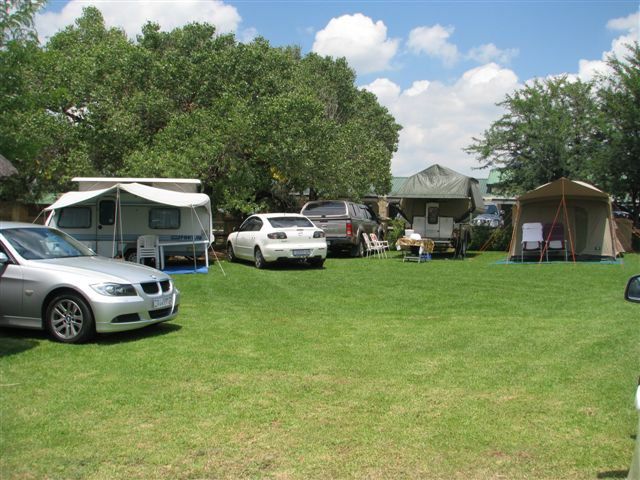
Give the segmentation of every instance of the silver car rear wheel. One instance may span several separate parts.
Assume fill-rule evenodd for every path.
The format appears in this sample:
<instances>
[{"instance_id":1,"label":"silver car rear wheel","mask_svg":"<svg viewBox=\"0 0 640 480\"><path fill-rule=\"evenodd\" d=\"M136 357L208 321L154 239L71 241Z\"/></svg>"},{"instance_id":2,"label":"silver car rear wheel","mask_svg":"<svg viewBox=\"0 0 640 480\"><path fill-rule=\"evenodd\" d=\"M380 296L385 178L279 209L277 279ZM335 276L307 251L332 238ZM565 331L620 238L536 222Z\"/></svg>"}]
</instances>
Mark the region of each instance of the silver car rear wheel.
<instances>
[{"instance_id":1,"label":"silver car rear wheel","mask_svg":"<svg viewBox=\"0 0 640 480\"><path fill-rule=\"evenodd\" d=\"M79 296L75 294L69 293L56 296L49 304L46 311L45 325L48 331L55 340L65 343L79 343L87 340L94 334L94 321L93 316L85 301Z\"/></svg>"}]
</instances>

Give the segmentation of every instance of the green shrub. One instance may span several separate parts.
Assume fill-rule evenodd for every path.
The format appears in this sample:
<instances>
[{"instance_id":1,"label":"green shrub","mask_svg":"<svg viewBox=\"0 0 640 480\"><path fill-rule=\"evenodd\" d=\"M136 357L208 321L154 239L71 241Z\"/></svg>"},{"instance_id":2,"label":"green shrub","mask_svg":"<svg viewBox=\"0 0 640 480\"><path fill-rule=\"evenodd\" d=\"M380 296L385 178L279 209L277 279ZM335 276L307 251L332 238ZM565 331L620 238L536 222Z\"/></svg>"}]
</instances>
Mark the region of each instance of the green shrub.
<instances>
[{"instance_id":1,"label":"green shrub","mask_svg":"<svg viewBox=\"0 0 640 480\"><path fill-rule=\"evenodd\" d=\"M482 249L492 251L507 251L509 247L511 239L511 227L505 227L497 229L483 226L476 226L472 228L472 236L469 248L471 250L478 250Z\"/></svg>"},{"instance_id":2,"label":"green shrub","mask_svg":"<svg viewBox=\"0 0 640 480\"><path fill-rule=\"evenodd\" d=\"M406 223L404 219L394 219L389 222L389 228L387 232L387 239L391 248L395 248L396 243L398 239L403 236L406 228Z\"/></svg>"}]
</instances>

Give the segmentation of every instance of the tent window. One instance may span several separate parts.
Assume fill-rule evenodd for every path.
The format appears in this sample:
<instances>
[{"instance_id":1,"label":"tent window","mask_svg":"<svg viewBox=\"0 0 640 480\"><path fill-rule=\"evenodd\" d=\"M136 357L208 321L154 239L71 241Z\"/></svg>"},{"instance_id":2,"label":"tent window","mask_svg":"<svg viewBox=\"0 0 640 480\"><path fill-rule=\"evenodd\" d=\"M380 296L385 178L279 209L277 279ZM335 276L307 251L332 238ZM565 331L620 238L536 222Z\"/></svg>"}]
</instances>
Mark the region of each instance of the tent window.
<instances>
[{"instance_id":1,"label":"tent window","mask_svg":"<svg viewBox=\"0 0 640 480\"><path fill-rule=\"evenodd\" d=\"M108 200L106 201L101 201L99 208L99 223L102 225L113 225L115 221L115 202L112 200Z\"/></svg>"},{"instance_id":2,"label":"tent window","mask_svg":"<svg viewBox=\"0 0 640 480\"><path fill-rule=\"evenodd\" d=\"M154 229L180 229L180 210L176 208L151 208L149 211L149 228Z\"/></svg>"},{"instance_id":3,"label":"tent window","mask_svg":"<svg viewBox=\"0 0 640 480\"><path fill-rule=\"evenodd\" d=\"M68 207L61 210L58 217L57 226L61 228L87 228L91 227L91 209L88 207Z\"/></svg>"}]
</instances>

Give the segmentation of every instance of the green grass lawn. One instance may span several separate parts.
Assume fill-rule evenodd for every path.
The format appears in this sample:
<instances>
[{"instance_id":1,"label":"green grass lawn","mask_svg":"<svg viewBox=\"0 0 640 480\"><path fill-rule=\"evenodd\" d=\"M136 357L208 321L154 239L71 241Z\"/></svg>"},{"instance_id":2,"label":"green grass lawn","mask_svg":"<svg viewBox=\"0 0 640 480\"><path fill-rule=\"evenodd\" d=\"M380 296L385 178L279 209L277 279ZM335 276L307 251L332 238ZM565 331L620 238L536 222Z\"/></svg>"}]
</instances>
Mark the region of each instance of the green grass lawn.
<instances>
[{"instance_id":1,"label":"green grass lawn","mask_svg":"<svg viewBox=\"0 0 640 480\"><path fill-rule=\"evenodd\" d=\"M436 260L421 264L373 259L330 258L322 270L288 267L260 271L247 264L224 264L226 278L215 264L207 275L177 275L174 280L182 292L181 315L173 322L134 332L101 337L79 347L54 343L38 332L0 329L0 479L106 479L301 478L556 479L625 478L631 459L637 422L632 400L640 367L640 306L623 301L624 284L631 274L640 272L640 255L626 255L623 265L576 264L496 265L502 254L487 253L464 260Z\"/></svg>"}]
</instances>

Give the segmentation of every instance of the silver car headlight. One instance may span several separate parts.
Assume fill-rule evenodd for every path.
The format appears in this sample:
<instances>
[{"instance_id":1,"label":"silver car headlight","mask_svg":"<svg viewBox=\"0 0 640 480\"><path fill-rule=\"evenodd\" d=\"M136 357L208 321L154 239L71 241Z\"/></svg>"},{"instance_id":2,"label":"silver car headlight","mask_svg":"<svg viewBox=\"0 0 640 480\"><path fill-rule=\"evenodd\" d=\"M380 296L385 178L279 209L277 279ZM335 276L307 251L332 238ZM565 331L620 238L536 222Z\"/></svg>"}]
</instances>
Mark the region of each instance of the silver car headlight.
<instances>
[{"instance_id":1,"label":"silver car headlight","mask_svg":"<svg viewBox=\"0 0 640 480\"><path fill-rule=\"evenodd\" d=\"M103 295L110 296L135 296L138 294L132 284L128 284L108 283L103 283L99 284L91 285L91 286L95 291Z\"/></svg>"}]
</instances>

